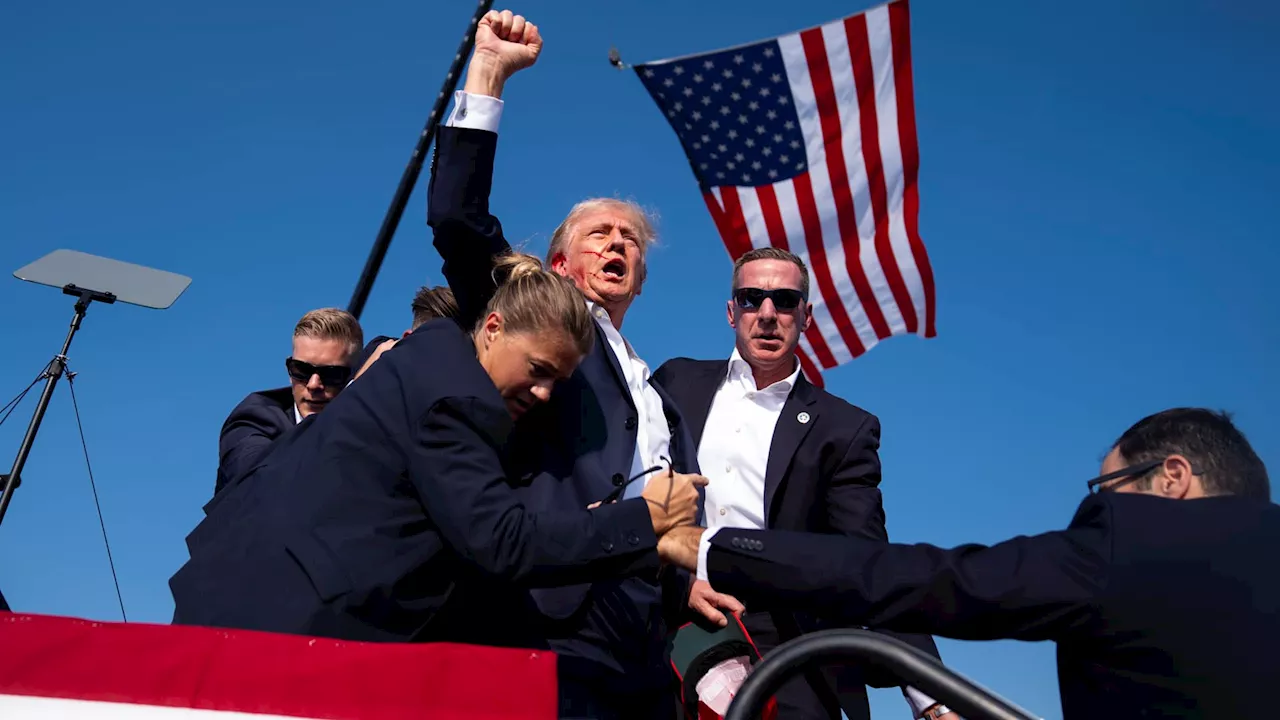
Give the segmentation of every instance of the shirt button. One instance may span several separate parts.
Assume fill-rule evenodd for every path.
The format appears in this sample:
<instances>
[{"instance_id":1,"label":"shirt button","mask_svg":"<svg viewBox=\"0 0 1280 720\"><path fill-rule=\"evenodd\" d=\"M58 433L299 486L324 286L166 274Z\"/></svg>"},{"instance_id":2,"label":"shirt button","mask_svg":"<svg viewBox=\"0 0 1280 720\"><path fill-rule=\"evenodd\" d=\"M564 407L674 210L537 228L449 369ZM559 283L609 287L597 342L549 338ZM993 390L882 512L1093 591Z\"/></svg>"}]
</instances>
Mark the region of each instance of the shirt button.
<instances>
[{"instance_id":1,"label":"shirt button","mask_svg":"<svg viewBox=\"0 0 1280 720\"><path fill-rule=\"evenodd\" d=\"M736 434L737 433L741 433L742 429L743 428L739 427L735 429Z\"/></svg>"},{"instance_id":2,"label":"shirt button","mask_svg":"<svg viewBox=\"0 0 1280 720\"><path fill-rule=\"evenodd\" d=\"M628 417L625 421L624 425L626 430L632 430L636 429L637 425L637 419L634 417Z\"/></svg>"},{"instance_id":3,"label":"shirt button","mask_svg":"<svg viewBox=\"0 0 1280 720\"><path fill-rule=\"evenodd\" d=\"M607 553L612 551L614 547L613 543L607 540L602 543L603 550Z\"/></svg>"},{"instance_id":4,"label":"shirt button","mask_svg":"<svg viewBox=\"0 0 1280 720\"><path fill-rule=\"evenodd\" d=\"M725 508L721 508L718 513L722 516L723 516L727 514L727 510Z\"/></svg>"},{"instance_id":5,"label":"shirt button","mask_svg":"<svg viewBox=\"0 0 1280 720\"><path fill-rule=\"evenodd\" d=\"M729 473L732 471L732 467L730 465L726 465L724 471L724 472Z\"/></svg>"},{"instance_id":6,"label":"shirt button","mask_svg":"<svg viewBox=\"0 0 1280 720\"><path fill-rule=\"evenodd\" d=\"M624 476L620 473L616 473L611 478L612 482L615 487L621 487L625 482Z\"/></svg>"}]
</instances>

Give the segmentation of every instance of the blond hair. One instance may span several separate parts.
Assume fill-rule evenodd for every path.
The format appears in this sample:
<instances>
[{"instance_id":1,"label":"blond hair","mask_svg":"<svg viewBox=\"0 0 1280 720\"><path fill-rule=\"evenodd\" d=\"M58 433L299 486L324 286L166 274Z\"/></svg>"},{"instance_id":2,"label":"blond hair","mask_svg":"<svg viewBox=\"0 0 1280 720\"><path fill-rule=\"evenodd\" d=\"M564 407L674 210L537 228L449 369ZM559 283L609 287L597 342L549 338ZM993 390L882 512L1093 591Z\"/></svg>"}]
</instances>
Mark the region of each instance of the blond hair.
<instances>
[{"instance_id":1,"label":"blond hair","mask_svg":"<svg viewBox=\"0 0 1280 720\"><path fill-rule=\"evenodd\" d=\"M495 262L493 277L498 286L478 324L482 324L490 313L498 313L503 317L505 331L521 333L538 333L558 329L568 334L581 354L589 352L595 341L595 325L583 297L572 281L546 269L537 257L523 253L511 252L498 258Z\"/></svg>"},{"instance_id":2,"label":"blond hair","mask_svg":"<svg viewBox=\"0 0 1280 720\"><path fill-rule=\"evenodd\" d=\"M557 255L566 254L568 246L576 233L576 225L583 215L592 211L607 208L621 209L632 216L638 233L637 241L641 257L639 281L643 283L647 274L646 252L650 245L655 244L657 239L652 215L636 202L611 198L600 197L587 199L576 203L553 233L545 260L549 265Z\"/></svg>"},{"instance_id":3,"label":"blond hair","mask_svg":"<svg viewBox=\"0 0 1280 720\"><path fill-rule=\"evenodd\" d=\"M323 308L309 311L296 323L294 337L312 337L344 341L350 346L352 355L363 347L363 331L358 321L352 314L337 308Z\"/></svg>"}]
</instances>

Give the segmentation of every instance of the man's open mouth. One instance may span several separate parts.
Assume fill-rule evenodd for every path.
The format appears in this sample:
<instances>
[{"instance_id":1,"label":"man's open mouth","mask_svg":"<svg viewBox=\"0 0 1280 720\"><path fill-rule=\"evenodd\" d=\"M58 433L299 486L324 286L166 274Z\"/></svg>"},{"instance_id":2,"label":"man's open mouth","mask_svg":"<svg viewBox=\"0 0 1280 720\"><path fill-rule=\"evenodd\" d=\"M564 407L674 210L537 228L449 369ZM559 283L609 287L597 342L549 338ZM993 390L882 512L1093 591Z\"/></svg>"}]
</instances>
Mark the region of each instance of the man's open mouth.
<instances>
[{"instance_id":1,"label":"man's open mouth","mask_svg":"<svg viewBox=\"0 0 1280 720\"><path fill-rule=\"evenodd\" d=\"M627 270L627 265L622 259L612 259L605 263L602 269L602 273L607 277L619 279L625 277Z\"/></svg>"}]
</instances>

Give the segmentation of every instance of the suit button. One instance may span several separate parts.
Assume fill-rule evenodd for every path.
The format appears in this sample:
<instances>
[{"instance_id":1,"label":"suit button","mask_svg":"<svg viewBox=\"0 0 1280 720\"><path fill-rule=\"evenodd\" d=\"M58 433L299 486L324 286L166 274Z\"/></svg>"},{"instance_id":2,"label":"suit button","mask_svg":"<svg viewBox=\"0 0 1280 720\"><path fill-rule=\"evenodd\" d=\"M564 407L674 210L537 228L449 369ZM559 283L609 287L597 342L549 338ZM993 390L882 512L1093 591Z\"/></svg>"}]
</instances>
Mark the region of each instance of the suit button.
<instances>
[{"instance_id":1,"label":"suit button","mask_svg":"<svg viewBox=\"0 0 1280 720\"><path fill-rule=\"evenodd\" d=\"M625 477L620 473L615 473L612 477L612 482L615 487L620 487L624 485L625 481Z\"/></svg>"},{"instance_id":2,"label":"suit button","mask_svg":"<svg viewBox=\"0 0 1280 720\"><path fill-rule=\"evenodd\" d=\"M764 546L762 541L758 540L754 540L753 543L754 549L758 551L763 550Z\"/></svg>"},{"instance_id":3,"label":"suit button","mask_svg":"<svg viewBox=\"0 0 1280 720\"><path fill-rule=\"evenodd\" d=\"M612 551L614 547L613 543L607 540L602 543L603 550L607 553Z\"/></svg>"},{"instance_id":4,"label":"suit button","mask_svg":"<svg viewBox=\"0 0 1280 720\"><path fill-rule=\"evenodd\" d=\"M634 532L628 534L627 540L630 544L634 546L639 544L640 540L639 536Z\"/></svg>"},{"instance_id":5,"label":"suit button","mask_svg":"<svg viewBox=\"0 0 1280 720\"><path fill-rule=\"evenodd\" d=\"M731 541L731 545L735 548L742 548L742 539L737 537L733 537Z\"/></svg>"},{"instance_id":6,"label":"suit button","mask_svg":"<svg viewBox=\"0 0 1280 720\"><path fill-rule=\"evenodd\" d=\"M636 417L628 417L624 424L626 430L632 430L636 429L638 423Z\"/></svg>"}]
</instances>

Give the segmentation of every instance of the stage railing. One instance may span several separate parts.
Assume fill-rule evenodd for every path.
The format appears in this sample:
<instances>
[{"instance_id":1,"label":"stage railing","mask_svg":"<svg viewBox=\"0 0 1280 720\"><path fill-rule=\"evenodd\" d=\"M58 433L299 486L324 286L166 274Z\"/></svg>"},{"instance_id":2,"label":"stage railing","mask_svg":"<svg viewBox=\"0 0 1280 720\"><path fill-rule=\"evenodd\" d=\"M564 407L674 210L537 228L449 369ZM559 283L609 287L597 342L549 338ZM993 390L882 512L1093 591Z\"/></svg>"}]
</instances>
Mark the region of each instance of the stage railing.
<instances>
[{"instance_id":1,"label":"stage railing","mask_svg":"<svg viewBox=\"0 0 1280 720\"><path fill-rule=\"evenodd\" d=\"M1039 720L1038 716L1024 710L946 667L936 659L894 638L863 630L839 629L812 633L782 644L766 656L744 683L727 712L725 720L757 720L765 703L785 681L810 666L835 660L855 659L890 672L903 682L931 696L968 720Z\"/></svg>"}]
</instances>

